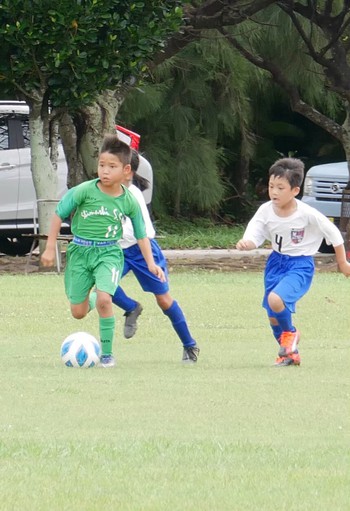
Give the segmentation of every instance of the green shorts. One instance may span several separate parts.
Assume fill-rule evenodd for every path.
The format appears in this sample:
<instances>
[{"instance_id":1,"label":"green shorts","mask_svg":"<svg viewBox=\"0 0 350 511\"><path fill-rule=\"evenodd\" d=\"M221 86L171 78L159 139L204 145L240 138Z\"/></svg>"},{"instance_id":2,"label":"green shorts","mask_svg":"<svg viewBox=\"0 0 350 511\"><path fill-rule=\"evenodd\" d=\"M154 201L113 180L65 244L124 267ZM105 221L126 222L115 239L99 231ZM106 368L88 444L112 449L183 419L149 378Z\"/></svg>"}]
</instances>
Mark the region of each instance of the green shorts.
<instances>
[{"instance_id":1,"label":"green shorts","mask_svg":"<svg viewBox=\"0 0 350 511\"><path fill-rule=\"evenodd\" d=\"M124 261L123 251L118 244L102 247L90 247L82 246L71 243L67 249L67 259L65 273L65 292L71 304L78 304L84 302L94 284L98 290L103 291L113 296L118 286L123 269Z\"/></svg>"}]
</instances>

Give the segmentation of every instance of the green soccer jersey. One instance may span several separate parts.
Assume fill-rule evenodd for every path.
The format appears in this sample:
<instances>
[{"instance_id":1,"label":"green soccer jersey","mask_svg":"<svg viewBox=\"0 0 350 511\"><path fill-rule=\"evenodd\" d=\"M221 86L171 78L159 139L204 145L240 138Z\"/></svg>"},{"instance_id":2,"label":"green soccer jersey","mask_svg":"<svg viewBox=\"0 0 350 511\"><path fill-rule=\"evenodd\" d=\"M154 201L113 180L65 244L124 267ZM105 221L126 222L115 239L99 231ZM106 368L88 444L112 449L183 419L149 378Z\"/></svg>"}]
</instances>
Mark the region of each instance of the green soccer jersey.
<instances>
[{"instance_id":1,"label":"green soccer jersey","mask_svg":"<svg viewBox=\"0 0 350 511\"><path fill-rule=\"evenodd\" d=\"M126 217L130 217L134 228L135 236L137 239L146 238L145 226L139 204L133 195L122 185L124 193L118 197L114 197L102 192L97 185L100 179L94 179L83 183L72 188L66 193L59 203L56 209L56 214L63 220L69 217L73 211L74 213L71 224L71 230L73 234L84 239L96 241L119 240L122 236L122 224Z\"/></svg>"}]
</instances>

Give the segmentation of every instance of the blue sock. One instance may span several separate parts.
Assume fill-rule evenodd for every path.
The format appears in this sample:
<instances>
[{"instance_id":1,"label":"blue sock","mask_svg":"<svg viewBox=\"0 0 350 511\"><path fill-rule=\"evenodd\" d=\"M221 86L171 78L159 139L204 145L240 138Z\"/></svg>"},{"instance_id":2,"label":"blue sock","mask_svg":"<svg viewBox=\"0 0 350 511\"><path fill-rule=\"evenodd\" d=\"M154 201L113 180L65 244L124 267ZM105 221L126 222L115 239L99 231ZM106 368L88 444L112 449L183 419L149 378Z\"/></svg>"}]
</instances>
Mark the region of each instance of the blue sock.
<instances>
[{"instance_id":1,"label":"blue sock","mask_svg":"<svg viewBox=\"0 0 350 511\"><path fill-rule=\"evenodd\" d=\"M283 331L280 325L274 325L270 324L271 328L273 332L273 334L279 344L280 344L280 337Z\"/></svg>"},{"instance_id":2,"label":"blue sock","mask_svg":"<svg viewBox=\"0 0 350 511\"><path fill-rule=\"evenodd\" d=\"M189 331L187 323L184 315L178 303L174 300L170 308L166 310L162 310L164 314L169 317L173 327L180 339L184 347L192 347L196 345L196 341L192 337Z\"/></svg>"},{"instance_id":3,"label":"blue sock","mask_svg":"<svg viewBox=\"0 0 350 511\"><path fill-rule=\"evenodd\" d=\"M112 302L126 312L130 312L134 310L137 306L137 302L134 300L128 297L120 286L119 285L117 289L115 292L113 297L112 298Z\"/></svg>"},{"instance_id":4,"label":"blue sock","mask_svg":"<svg viewBox=\"0 0 350 511\"><path fill-rule=\"evenodd\" d=\"M292 319L292 315L289 309L285 308L284 310L278 313L274 313L275 317L278 321L279 325L283 331L295 331L295 329L293 326Z\"/></svg>"}]
</instances>

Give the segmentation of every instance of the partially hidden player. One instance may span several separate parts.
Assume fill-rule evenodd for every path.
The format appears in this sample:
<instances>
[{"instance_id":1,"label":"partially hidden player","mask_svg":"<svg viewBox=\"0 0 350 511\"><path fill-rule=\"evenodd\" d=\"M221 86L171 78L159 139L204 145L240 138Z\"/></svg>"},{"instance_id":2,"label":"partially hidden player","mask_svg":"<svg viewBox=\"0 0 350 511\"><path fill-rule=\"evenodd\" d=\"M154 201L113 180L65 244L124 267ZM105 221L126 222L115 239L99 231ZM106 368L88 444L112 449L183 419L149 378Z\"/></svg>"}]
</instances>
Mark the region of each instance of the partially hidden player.
<instances>
[{"instance_id":1,"label":"partially hidden player","mask_svg":"<svg viewBox=\"0 0 350 511\"><path fill-rule=\"evenodd\" d=\"M187 363L196 363L200 351L189 330L185 316L178 302L173 299L169 292L168 272L165 258L155 238L155 232L141 189L145 189L148 185L147 181L136 173L139 165L139 155L134 149L132 153L130 174L126 178L125 184L128 184L128 188L140 205L146 228L147 235L150 240L154 260L163 270L166 277L166 281L161 281L149 269L141 253L135 235L133 226L128 218L123 225L123 238L119 241L124 253L124 265L122 277L126 275L129 271L133 272L144 291L153 293L158 305L162 311L169 319L183 346L183 355L182 362ZM125 311L124 337L129 338L134 337L137 327L137 319L143 310L140 303L127 296L119 285L113 296L113 303Z\"/></svg>"},{"instance_id":2,"label":"partially hidden player","mask_svg":"<svg viewBox=\"0 0 350 511\"><path fill-rule=\"evenodd\" d=\"M251 250L261 246L266 239L271 242L273 250L267 261L264 274L264 282L265 292L262 305L267 311L273 333L280 346L275 366L300 365L300 356L298 348L300 333L292 323L292 315L295 311L296 303L309 290L314 273L314 261L313 256L318 250L323 238L334 247L335 255L339 269L347 278L350 274L350 265L347 261L342 235L336 226L320 212L297 199L304 176L304 164L300 159L284 158L275 162L269 170L269 183L268 190L270 201L260 207L248 224L242 239L235 246L240 250Z\"/></svg>"},{"instance_id":3,"label":"partially hidden player","mask_svg":"<svg viewBox=\"0 0 350 511\"><path fill-rule=\"evenodd\" d=\"M118 139L117 135L107 135L104 139L98 159L98 178L83 183L69 190L58 204L52 220L45 251L41 258L44 266L54 265L56 241L63 221L73 213L71 230L74 237L67 249L67 258L65 274L65 291L71 305L71 312L74 318L81 319L96 305L99 316L99 328L101 344L101 366L112 367L116 364L112 351L115 326L115 318L113 314L112 298L118 285L123 269L123 253L118 241L122 234L122 222L129 217L134 229L137 242L149 272L161 281L165 279L163 271L154 261L149 240L146 236L145 226L139 204L134 197L122 183L130 171L131 150L129 146ZM90 290L94 285L96 289L89 298Z\"/></svg>"}]
</instances>

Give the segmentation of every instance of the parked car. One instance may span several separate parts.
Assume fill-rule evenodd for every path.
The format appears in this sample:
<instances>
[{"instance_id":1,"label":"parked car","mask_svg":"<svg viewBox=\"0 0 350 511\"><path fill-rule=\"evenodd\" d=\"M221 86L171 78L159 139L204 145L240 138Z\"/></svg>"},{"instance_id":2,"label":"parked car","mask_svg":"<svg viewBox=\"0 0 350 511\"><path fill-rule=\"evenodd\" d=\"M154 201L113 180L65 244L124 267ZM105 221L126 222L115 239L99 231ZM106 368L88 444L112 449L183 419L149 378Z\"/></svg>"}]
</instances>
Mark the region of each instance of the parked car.
<instances>
[{"instance_id":1,"label":"parked car","mask_svg":"<svg viewBox=\"0 0 350 511\"><path fill-rule=\"evenodd\" d=\"M343 191L349 181L349 172L347 162L340 162L338 163L332 163L314 166L309 169L304 180L303 193L302 201L308 204L318 210L333 221L339 227L340 223L342 199ZM319 249L322 252L333 252L333 247L327 245L324 240Z\"/></svg>"},{"instance_id":2,"label":"parked car","mask_svg":"<svg viewBox=\"0 0 350 511\"><path fill-rule=\"evenodd\" d=\"M10 255L25 255L30 249L33 240L22 235L34 233L37 215L36 204L36 195L32 178L31 165L29 119L28 120L29 108L24 102L14 101L0 101L0 252ZM67 165L62 146L59 146L58 167L58 183L57 198L61 198L67 189ZM144 193L146 203L150 204L152 198L153 184L153 173L151 165L142 155L140 161L139 173L149 181L150 187ZM118 125L117 131L120 138L138 150L140 135Z\"/></svg>"},{"instance_id":3,"label":"parked car","mask_svg":"<svg viewBox=\"0 0 350 511\"><path fill-rule=\"evenodd\" d=\"M303 195L301 200L318 210L331 219L339 226L341 210L342 193L346 186L349 180L348 162L341 162L339 163L332 163L314 166L309 169L306 175L303 188Z\"/></svg>"}]
</instances>

